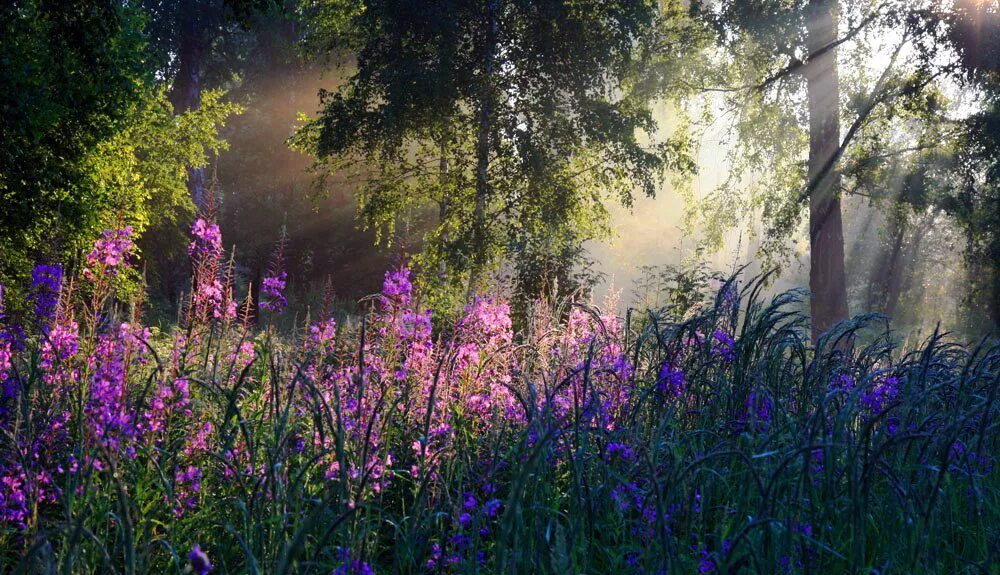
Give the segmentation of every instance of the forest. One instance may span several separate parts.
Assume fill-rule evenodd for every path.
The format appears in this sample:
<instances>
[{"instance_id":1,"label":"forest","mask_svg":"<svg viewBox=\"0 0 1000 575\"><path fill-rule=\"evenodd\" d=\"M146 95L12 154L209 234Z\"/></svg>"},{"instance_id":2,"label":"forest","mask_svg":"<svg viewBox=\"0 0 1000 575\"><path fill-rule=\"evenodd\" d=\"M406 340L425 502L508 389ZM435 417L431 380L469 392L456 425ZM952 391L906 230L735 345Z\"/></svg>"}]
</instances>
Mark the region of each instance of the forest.
<instances>
[{"instance_id":1,"label":"forest","mask_svg":"<svg viewBox=\"0 0 1000 575\"><path fill-rule=\"evenodd\" d=\"M0 13L0 574L374 574L1000 573L1000 166L1000 0L4 0Z\"/></svg>"}]
</instances>

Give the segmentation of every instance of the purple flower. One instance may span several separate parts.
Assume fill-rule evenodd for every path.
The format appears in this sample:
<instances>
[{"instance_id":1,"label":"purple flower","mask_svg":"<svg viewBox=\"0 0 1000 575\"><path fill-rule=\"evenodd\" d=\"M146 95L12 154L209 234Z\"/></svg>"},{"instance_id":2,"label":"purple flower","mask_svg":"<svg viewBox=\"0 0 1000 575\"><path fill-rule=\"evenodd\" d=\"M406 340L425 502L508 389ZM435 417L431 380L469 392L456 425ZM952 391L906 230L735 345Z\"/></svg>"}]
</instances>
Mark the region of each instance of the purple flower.
<instances>
[{"instance_id":1,"label":"purple flower","mask_svg":"<svg viewBox=\"0 0 1000 575\"><path fill-rule=\"evenodd\" d=\"M898 394L898 386L899 382L896 377L890 376L877 381L871 389L861 397L860 402L868 417L876 417L885 411Z\"/></svg>"},{"instance_id":2,"label":"purple flower","mask_svg":"<svg viewBox=\"0 0 1000 575\"><path fill-rule=\"evenodd\" d=\"M700 555L698 573L703 574L713 573L716 572L717 568L716 562L706 548L702 548L699 553Z\"/></svg>"},{"instance_id":3,"label":"purple flower","mask_svg":"<svg viewBox=\"0 0 1000 575\"><path fill-rule=\"evenodd\" d=\"M467 509L471 510L476 508L478 506L478 502L475 497L471 492L465 492L464 497L463 506Z\"/></svg>"},{"instance_id":4,"label":"purple flower","mask_svg":"<svg viewBox=\"0 0 1000 575\"><path fill-rule=\"evenodd\" d=\"M487 517L491 518L495 517L501 506L501 501L498 499L493 499L488 501L484 505L484 512Z\"/></svg>"},{"instance_id":5,"label":"purple flower","mask_svg":"<svg viewBox=\"0 0 1000 575\"><path fill-rule=\"evenodd\" d=\"M232 266L223 274L220 263L222 254L221 233L217 224L203 218L198 218L191 229L193 238L188 247L193 267L191 310L193 319L198 321L235 319L238 307L232 297Z\"/></svg>"},{"instance_id":6,"label":"purple flower","mask_svg":"<svg viewBox=\"0 0 1000 575\"><path fill-rule=\"evenodd\" d=\"M339 559L342 564L330 574L333 575L373 575L374 571L371 565L360 560L353 559L350 551L347 547L343 547L338 550Z\"/></svg>"},{"instance_id":7,"label":"purple flower","mask_svg":"<svg viewBox=\"0 0 1000 575\"><path fill-rule=\"evenodd\" d=\"M625 461L631 461L634 457L634 451L626 445L622 443L609 443L607 447L608 457L609 461L617 456L618 457Z\"/></svg>"},{"instance_id":8,"label":"purple flower","mask_svg":"<svg viewBox=\"0 0 1000 575\"><path fill-rule=\"evenodd\" d=\"M410 277L412 272L408 269L403 267L395 271L386 272L384 279L383 285L381 302L384 307L389 307L393 302L403 307L408 306L411 301L411 297L413 290L413 286Z\"/></svg>"},{"instance_id":9,"label":"purple flower","mask_svg":"<svg viewBox=\"0 0 1000 575\"><path fill-rule=\"evenodd\" d=\"M189 245L188 250L190 256L195 259L199 259L216 256L222 251L221 236L221 232L219 227L215 222L209 221L200 217L196 219L191 231L193 239Z\"/></svg>"},{"instance_id":10,"label":"purple flower","mask_svg":"<svg viewBox=\"0 0 1000 575\"><path fill-rule=\"evenodd\" d=\"M825 457L823 449L817 448L812 450L810 460L810 471L813 473L820 473L824 471L825 467L824 461Z\"/></svg>"},{"instance_id":11,"label":"purple flower","mask_svg":"<svg viewBox=\"0 0 1000 575\"><path fill-rule=\"evenodd\" d=\"M669 397L679 397L684 393L686 386L686 376L682 369L676 368L667 361L661 367L659 371L657 383L657 390Z\"/></svg>"},{"instance_id":12,"label":"purple flower","mask_svg":"<svg viewBox=\"0 0 1000 575\"><path fill-rule=\"evenodd\" d=\"M285 247L288 240L283 227L281 236L272 253L267 275L263 278L261 286L261 302L260 307L265 310L276 312L287 306L285 291L287 283L287 275L284 267Z\"/></svg>"},{"instance_id":13,"label":"purple flower","mask_svg":"<svg viewBox=\"0 0 1000 575\"><path fill-rule=\"evenodd\" d=\"M637 509L641 509L643 504L643 498L639 491L638 485L631 481L630 483L616 486L612 491L611 497L618 507L621 512L626 512L634 505Z\"/></svg>"},{"instance_id":14,"label":"purple flower","mask_svg":"<svg viewBox=\"0 0 1000 575\"><path fill-rule=\"evenodd\" d=\"M164 431L168 418L173 414L190 416L191 412L188 408L190 401L190 393L187 378L178 378L170 381L160 383L150 403L149 409L143 415L142 431L146 434L154 436Z\"/></svg>"},{"instance_id":15,"label":"purple flower","mask_svg":"<svg viewBox=\"0 0 1000 575\"><path fill-rule=\"evenodd\" d=\"M188 556L193 572L199 575L206 575L214 568L205 552L201 549L199 544L195 544Z\"/></svg>"},{"instance_id":16,"label":"purple flower","mask_svg":"<svg viewBox=\"0 0 1000 575\"><path fill-rule=\"evenodd\" d=\"M86 258L87 266L84 270L84 277L93 282L96 278L95 271L101 271L103 275L112 277L117 275L119 266L126 263L134 247L132 236L133 230L131 226L124 227L126 228L105 230L100 238L95 242L94 247L88 254Z\"/></svg>"},{"instance_id":17,"label":"purple flower","mask_svg":"<svg viewBox=\"0 0 1000 575\"><path fill-rule=\"evenodd\" d=\"M59 264L49 265L39 264L32 270L32 290L35 303L35 312L38 320L44 322L54 317L61 289L63 274L63 267Z\"/></svg>"},{"instance_id":18,"label":"purple flower","mask_svg":"<svg viewBox=\"0 0 1000 575\"><path fill-rule=\"evenodd\" d=\"M118 448L124 440L131 438L134 432L132 417L126 403L125 391L126 383L126 338L128 334L129 324L122 324L119 333L101 335L94 351L88 360L93 372L90 389L91 395L85 409L88 421L88 426L95 439L104 447L114 449Z\"/></svg>"},{"instance_id":19,"label":"purple flower","mask_svg":"<svg viewBox=\"0 0 1000 575\"><path fill-rule=\"evenodd\" d=\"M760 393L756 390L749 393L745 405L745 409L741 415L740 422L745 425L752 423L752 428L757 431L763 431L767 429L771 421L773 413L773 405L769 396L765 393Z\"/></svg>"},{"instance_id":20,"label":"purple flower","mask_svg":"<svg viewBox=\"0 0 1000 575\"><path fill-rule=\"evenodd\" d=\"M275 275L263 278L261 289L262 299L261 308L270 311L279 311L288 305L284 293L286 286L287 275L285 271L281 271Z\"/></svg>"},{"instance_id":21,"label":"purple flower","mask_svg":"<svg viewBox=\"0 0 1000 575\"><path fill-rule=\"evenodd\" d=\"M732 363L735 358L735 339L728 333L721 330L715 330L713 334L712 354L717 357L721 358L725 363Z\"/></svg>"},{"instance_id":22,"label":"purple flower","mask_svg":"<svg viewBox=\"0 0 1000 575\"><path fill-rule=\"evenodd\" d=\"M830 382L830 386L831 391L842 391L849 392L855 388L856 384L854 377L847 373L840 373Z\"/></svg>"}]
</instances>

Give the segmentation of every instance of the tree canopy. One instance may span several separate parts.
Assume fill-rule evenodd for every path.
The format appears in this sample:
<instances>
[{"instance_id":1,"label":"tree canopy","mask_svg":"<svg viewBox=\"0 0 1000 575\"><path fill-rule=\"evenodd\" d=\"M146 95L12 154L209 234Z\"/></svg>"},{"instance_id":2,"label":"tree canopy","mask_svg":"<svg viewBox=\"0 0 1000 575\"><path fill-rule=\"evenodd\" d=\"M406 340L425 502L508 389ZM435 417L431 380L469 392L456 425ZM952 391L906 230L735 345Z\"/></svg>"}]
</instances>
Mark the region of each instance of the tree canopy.
<instances>
[{"instance_id":1,"label":"tree canopy","mask_svg":"<svg viewBox=\"0 0 1000 575\"><path fill-rule=\"evenodd\" d=\"M681 59L701 41L696 28L683 25L679 6L669 3L665 10L646 0L567 2L563 0L516 2L500 0L374 1L342 6L349 12L332 10L331 3L319 3L311 44L326 50L344 49L355 55L353 72L338 90L322 94L323 112L299 132L299 143L316 154L327 173L355 169L366 178L360 202L364 222L390 233L399 216L411 211L437 208L438 221L419 260L426 280L475 284L480 274L496 265L504 249L526 254L541 250L553 253L601 233L606 222L602 200L609 197L630 205L635 189L651 196L665 171L690 172L693 168L685 135L679 132L660 142L652 139L657 127L650 106L651 98L678 90L670 81L679 75Z\"/></svg>"},{"instance_id":2,"label":"tree canopy","mask_svg":"<svg viewBox=\"0 0 1000 575\"><path fill-rule=\"evenodd\" d=\"M220 126L238 108L223 101L221 91L208 93L204 107L176 115L163 87L157 85L144 30L144 12L119 2L62 3L27 1L0 15L0 49L4 63L0 70L0 100L5 116L0 131L0 194L4 207L0 214L0 281L26 275L34 261L73 261L103 228L130 225L139 234L150 228L165 233L186 226L195 209L187 193L187 167L205 165L209 155L225 148L217 136Z\"/></svg>"}]
</instances>

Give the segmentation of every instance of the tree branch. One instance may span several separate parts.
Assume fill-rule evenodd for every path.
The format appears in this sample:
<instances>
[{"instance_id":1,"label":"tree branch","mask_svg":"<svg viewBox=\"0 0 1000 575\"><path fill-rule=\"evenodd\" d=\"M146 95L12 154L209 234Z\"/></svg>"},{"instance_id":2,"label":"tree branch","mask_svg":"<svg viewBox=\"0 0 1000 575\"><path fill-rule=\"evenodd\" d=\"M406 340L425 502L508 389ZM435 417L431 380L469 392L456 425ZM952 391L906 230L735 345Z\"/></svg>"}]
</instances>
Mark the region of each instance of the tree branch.
<instances>
[{"instance_id":1,"label":"tree branch","mask_svg":"<svg viewBox=\"0 0 1000 575\"><path fill-rule=\"evenodd\" d=\"M881 75L870 95L867 103L852 123L840 145L818 172L810 180L799 198L800 202L808 199L818 186L820 182L829 174L843 155L851 142L878 105L886 100L885 96L889 92L882 92L899 55L903 47L909 40L905 36L893 54L888 65Z\"/></svg>"},{"instance_id":2,"label":"tree branch","mask_svg":"<svg viewBox=\"0 0 1000 575\"><path fill-rule=\"evenodd\" d=\"M864 18L860 24L847 32L844 36L829 43L810 54L804 59L798 59L794 58L790 64L769 77L754 87L754 90L761 91L767 88L774 83L781 79L799 71L806 66L816 58L836 48L842 44L851 40L872 22L873 22L880 12L876 9L873 13Z\"/></svg>"}]
</instances>

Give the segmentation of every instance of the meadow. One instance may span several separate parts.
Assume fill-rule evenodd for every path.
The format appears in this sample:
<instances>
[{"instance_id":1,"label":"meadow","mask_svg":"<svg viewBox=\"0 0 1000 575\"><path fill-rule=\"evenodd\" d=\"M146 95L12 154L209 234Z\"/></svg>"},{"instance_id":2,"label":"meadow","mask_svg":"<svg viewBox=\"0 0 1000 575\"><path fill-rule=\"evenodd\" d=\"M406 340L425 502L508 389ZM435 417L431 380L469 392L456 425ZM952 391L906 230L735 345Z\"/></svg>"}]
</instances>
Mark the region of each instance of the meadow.
<instances>
[{"instance_id":1,"label":"meadow","mask_svg":"<svg viewBox=\"0 0 1000 575\"><path fill-rule=\"evenodd\" d=\"M261 314L254 318L252 300L237 301L217 224L199 218L190 245L193 290L176 325L167 331L142 326L142 299L116 292L134 257L131 229L107 230L72 276L60 265L38 265L27 291L34 308L25 320L4 316L0 344L0 573L21 573L613 573L999 573L1000 490L997 475L1000 347L995 341L962 346L939 332L918 345L901 348L881 317L865 316L840 324L812 346L798 291L765 300L763 278L731 278L683 317L664 310L630 310L624 319L584 302L536 302L523 329L513 330L510 304L501 298L475 297L457 317L436 317L425 307L406 267L388 271L381 294L361 303L356 317L315 310L296 330L276 327L286 304L287 274L277 269L261 285Z\"/></svg>"}]
</instances>

